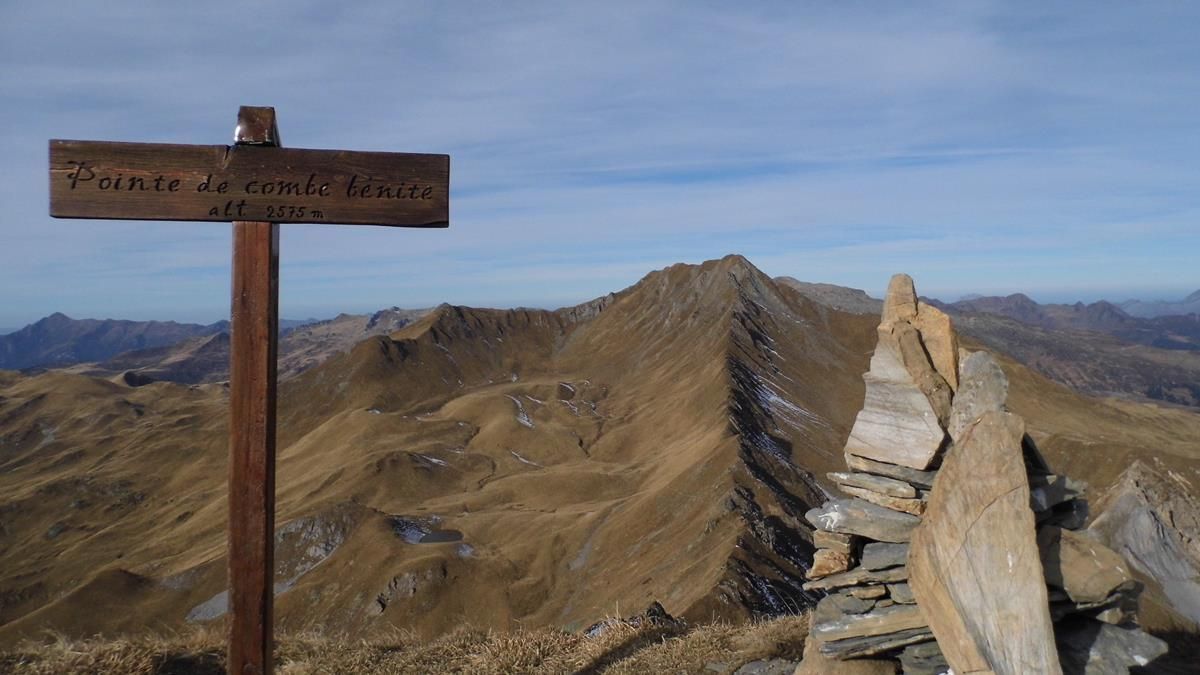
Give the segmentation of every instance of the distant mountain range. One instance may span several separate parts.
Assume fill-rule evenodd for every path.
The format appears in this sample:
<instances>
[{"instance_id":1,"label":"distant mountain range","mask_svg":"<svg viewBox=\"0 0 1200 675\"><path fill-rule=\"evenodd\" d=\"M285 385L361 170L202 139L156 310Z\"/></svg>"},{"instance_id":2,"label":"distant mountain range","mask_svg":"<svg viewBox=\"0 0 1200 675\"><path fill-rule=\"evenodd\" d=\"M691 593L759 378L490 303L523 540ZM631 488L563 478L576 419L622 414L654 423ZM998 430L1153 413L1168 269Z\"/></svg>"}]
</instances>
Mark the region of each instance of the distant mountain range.
<instances>
[{"instance_id":1,"label":"distant mountain range","mask_svg":"<svg viewBox=\"0 0 1200 675\"><path fill-rule=\"evenodd\" d=\"M928 301L950 313L963 334L992 349L1002 351L1054 380L1090 394L1136 397L1200 407L1200 314L1163 314L1200 308L1200 290L1180 302L1152 302L1041 304L1021 293L1007 296L965 296L956 302ZM154 321L78 320L56 313L9 335L0 336L0 369L65 368L77 373L106 377L124 373L139 383L161 380L190 384L218 382L227 378L229 356L228 321L204 325ZM371 314L343 314L328 320L281 320L280 378L288 379L372 336L389 334L428 313L428 309L406 310L393 307ZM878 315L883 303L862 290L778 276L774 281L824 305L850 313Z\"/></svg>"},{"instance_id":2,"label":"distant mountain range","mask_svg":"<svg viewBox=\"0 0 1200 675\"><path fill-rule=\"evenodd\" d=\"M1040 304L1022 293L1001 297L984 297L948 303L933 300L929 302L953 313L968 314L989 314L1007 317L1028 325L1053 330L1083 330L1104 333L1129 342L1165 349L1200 350L1200 314L1162 315L1149 318L1132 315L1120 306L1104 300L1089 304ZM1175 303L1175 307L1182 307L1183 303Z\"/></svg>"},{"instance_id":3,"label":"distant mountain range","mask_svg":"<svg viewBox=\"0 0 1200 675\"><path fill-rule=\"evenodd\" d=\"M1127 300L1119 305L1127 314L1138 317L1149 318L1164 316L1200 313L1200 289L1180 301L1155 301Z\"/></svg>"},{"instance_id":4,"label":"distant mountain range","mask_svg":"<svg viewBox=\"0 0 1200 675\"><path fill-rule=\"evenodd\" d=\"M19 370L31 368L59 368L82 363L102 361L126 352L159 350L201 340L202 344L228 331L230 322L224 320L205 325L167 321L139 321L104 319L75 319L57 312L14 332L0 337L0 369ZM318 323L316 319L293 320L280 319L281 334L298 327Z\"/></svg>"},{"instance_id":5,"label":"distant mountain range","mask_svg":"<svg viewBox=\"0 0 1200 675\"><path fill-rule=\"evenodd\" d=\"M17 331L0 337L0 368L16 370L39 366L46 367L66 366L81 362L102 360L129 350L154 348L177 343L190 338L213 335L228 329L228 321L222 321L207 325L152 321L73 319L61 313L55 313Z\"/></svg>"},{"instance_id":6,"label":"distant mountain range","mask_svg":"<svg viewBox=\"0 0 1200 675\"><path fill-rule=\"evenodd\" d=\"M1008 355L1045 376L1087 394L1141 398L1188 406L1200 406L1200 318L1197 314L1160 316L1152 318L1132 316L1116 304L1104 301L1088 304L1040 304L1021 293L1003 297L972 296L950 303L926 299L951 315L959 332L986 347ZM775 280L825 305L854 313L878 315L883 303L860 290L825 284L813 284L782 277Z\"/></svg>"}]
</instances>

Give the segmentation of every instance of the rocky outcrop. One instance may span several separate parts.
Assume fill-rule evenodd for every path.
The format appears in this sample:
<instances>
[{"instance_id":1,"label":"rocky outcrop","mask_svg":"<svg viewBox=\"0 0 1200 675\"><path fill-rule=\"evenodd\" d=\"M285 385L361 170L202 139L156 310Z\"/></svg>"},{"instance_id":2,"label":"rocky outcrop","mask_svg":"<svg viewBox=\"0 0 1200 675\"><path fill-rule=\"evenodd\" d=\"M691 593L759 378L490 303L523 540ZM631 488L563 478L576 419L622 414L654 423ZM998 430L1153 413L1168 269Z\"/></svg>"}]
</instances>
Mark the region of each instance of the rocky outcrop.
<instances>
[{"instance_id":1,"label":"rocky outcrop","mask_svg":"<svg viewBox=\"0 0 1200 675\"><path fill-rule=\"evenodd\" d=\"M814 612L811 633L816 652L828 659L893 658L908 673L1117 673L1145 664L1165 651L1165 645L1133 624L1138 586L1120 555L1080 531L1086 511L1084 485L1049 470L1025 430L1024 420L1006 409L1009 382L990 354L961 351L947 315L919 301L910 278L899 274L891 281L866 382L865 401L844 448L848 471L826 475L848 498L830 500L805 516L817 529L812 542L818 548L805 590L827 593Z\"/></svg>"},{"instance_id":2,"label":"rocky outcrop","mask_svg":"<svg viewBox=\"0 0 1200 675\"><path fill-rule=\"evenodd\" d=\"M1188 494L1191 487L1182 476L1163 468L1154 468L1148 463L1135 461L1124 472L1101 504L1095 505L1097 515L1087 531L1090 536L1119 552L1150 585L1143 597L1143 610L1148 603L1153 609L1155 623L1164 626L1200 625L1200 502Z\"/></svg>"}]
</instances>

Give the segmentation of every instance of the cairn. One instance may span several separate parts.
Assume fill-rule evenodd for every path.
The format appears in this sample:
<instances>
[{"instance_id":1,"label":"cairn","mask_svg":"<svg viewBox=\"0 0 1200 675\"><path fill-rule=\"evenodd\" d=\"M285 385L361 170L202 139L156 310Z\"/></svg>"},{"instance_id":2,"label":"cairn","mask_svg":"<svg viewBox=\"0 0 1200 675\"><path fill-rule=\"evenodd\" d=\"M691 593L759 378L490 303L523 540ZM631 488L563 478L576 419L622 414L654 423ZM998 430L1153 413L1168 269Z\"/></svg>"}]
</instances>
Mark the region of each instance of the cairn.
<instances>
[{"instance_id":1,"label":"cairn","mask_svg":"<svg viewBox=\"0 0 1200 675\"><path fill-rule=\"evenodd\" d=\"M1119 555L1080 532L1088 515L1083 484L1050 471L1025 430L1024 419L1005 410L1009 382L997 362L989 353L962 351L947 315L918 299L910 277L897 274L890 282L878 331L878 343L867 373L865 400L844 448L848 471L827 474L844 495L806 513L817 549L804 589L826 592L814 611L810 633L819 654L832 659L898 659L905 673L1056 673L1127 672L1127 667L1144 664L1165 652L1165 644L1136 628L1134 613L1140 587Z\"/></svg>"}]
</instances>

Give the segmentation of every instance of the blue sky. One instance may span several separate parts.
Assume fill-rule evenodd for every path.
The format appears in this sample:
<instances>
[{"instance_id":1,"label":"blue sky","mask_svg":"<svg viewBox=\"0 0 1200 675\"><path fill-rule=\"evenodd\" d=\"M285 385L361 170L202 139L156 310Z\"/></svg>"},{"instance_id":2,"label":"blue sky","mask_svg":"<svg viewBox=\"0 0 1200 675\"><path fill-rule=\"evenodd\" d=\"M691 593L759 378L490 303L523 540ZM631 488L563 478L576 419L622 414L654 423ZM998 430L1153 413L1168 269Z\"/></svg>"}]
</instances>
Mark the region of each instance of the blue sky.
<instances>
[{"instance_id":1,"label":"blue sky","mask_svg":"<svg viewBox=\"0 0 1200 675\"><path fill-rule=\"evenodd\" d=\"M1200 3L721 3L691 2L567 3L251 2L157 3L0 1L0 332L58 310L79 317L213 321L228 313L230 227L221 224L54 220L47 215L47 139L60 138L213 144L230 141L238 105L275 105L286 146L451 154L451 227L445 231L287 224L282 235L281 313L296 318L450 302L483 306L562 306L626 287L652 269L740 252L769 274L850 285L879 295L893 271L912 273L922 293L951 300L967 293L1025 292L1040 300L1180 296L1200 287L1200 39Z\"/></svg>"}]
</instances>

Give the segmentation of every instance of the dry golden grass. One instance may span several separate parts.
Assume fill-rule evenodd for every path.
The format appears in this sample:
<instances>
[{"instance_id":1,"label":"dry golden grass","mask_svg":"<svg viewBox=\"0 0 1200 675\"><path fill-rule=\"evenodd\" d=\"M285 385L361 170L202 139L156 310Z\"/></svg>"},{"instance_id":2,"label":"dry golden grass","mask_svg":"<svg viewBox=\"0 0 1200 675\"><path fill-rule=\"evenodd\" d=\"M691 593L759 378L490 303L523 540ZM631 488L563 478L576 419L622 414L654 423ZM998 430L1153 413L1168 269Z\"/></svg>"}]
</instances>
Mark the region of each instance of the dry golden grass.
<instances>
[{"instance_id":1,"label":"dry golden grass","mask_svg":"<svg viewBox=\"0 0 1200 675\"><path fill-rule=\"evenodd\" d=\"M808 627L807 617L789 617L746 625L710 624L694 627L631 626L617 622L596 638L549 629L528 630L509 633L463 629L424 643L411 634L398 632L385 639L354 641L314 634L282 635L276 648L276 665L279 675L307 675L347 673L469 673L478 675L524 673L546 675L562 673L597 674L731 672L749 661L779 657L799 661ZM76 641L55 637L40 643L28 642L10 652L0 654L0 672L27 675L106 675L112 673L152 675L216 675L225 673L223 635L210 629L172 636L144 636Z\"/></svg>"}]
</instances>

